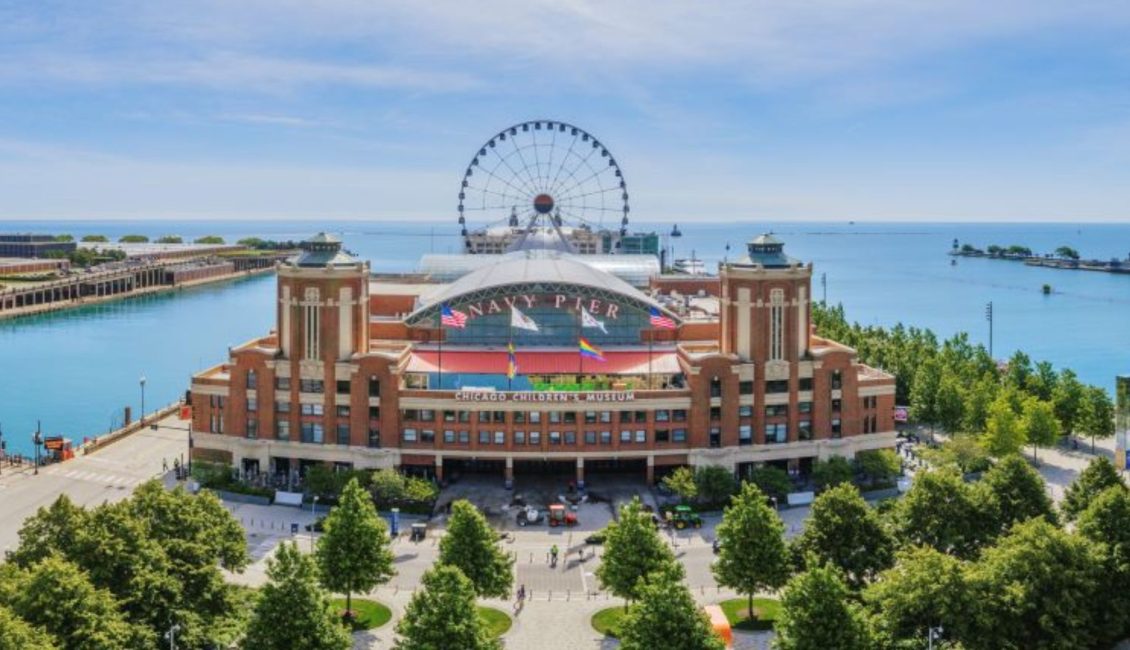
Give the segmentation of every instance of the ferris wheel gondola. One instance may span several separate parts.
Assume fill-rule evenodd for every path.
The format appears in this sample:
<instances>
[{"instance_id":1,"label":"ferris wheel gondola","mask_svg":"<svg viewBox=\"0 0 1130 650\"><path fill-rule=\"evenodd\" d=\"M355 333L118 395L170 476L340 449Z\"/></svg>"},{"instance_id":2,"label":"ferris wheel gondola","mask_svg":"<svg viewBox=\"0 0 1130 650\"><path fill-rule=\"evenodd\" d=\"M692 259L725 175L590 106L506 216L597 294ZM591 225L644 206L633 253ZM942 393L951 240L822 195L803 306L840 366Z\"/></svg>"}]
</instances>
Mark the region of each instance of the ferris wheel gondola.
<instances>
[{"instance_id":1,"label":"ferris wheel gondola","mask_svg":"<svg viewBox=\"0 0 1130 650\"><path fill-rule=\"evenodd\" d=\"M528 230L539 226L555 228L559 231L570 229L602 230L607 221L618 222L619 237L627 235L629 206L626 182L615 157L603 142L581 128L557 120L535 120L514 125L497 133L481 146L466 167L459 193L458 224L469 249L472 230L480 232L497 227Z\"/></svg>"}]
</instances>

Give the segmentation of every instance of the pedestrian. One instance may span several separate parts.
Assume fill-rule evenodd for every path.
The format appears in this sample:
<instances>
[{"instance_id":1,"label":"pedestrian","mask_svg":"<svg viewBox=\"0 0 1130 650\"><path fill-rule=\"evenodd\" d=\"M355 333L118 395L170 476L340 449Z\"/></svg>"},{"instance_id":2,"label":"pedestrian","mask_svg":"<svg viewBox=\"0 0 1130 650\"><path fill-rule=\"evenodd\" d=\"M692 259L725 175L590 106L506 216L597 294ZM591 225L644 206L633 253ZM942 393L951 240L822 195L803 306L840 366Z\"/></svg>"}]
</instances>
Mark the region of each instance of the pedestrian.
<instances>
[{"instance_id":1,"label":"pedestrian","mask_svg":"<svg viewBox=\"0 0 1130 650\"><path fill-rule=\"evenodd\" d=\"M557 561L559 550L556 544L551 547L550 553L551 557L551 566L556 567Z\"/></svg>"},{"instance_id":2,"label":"pedestrian","mask_svg":"<svg viewBox=\"0 0 1130 650\"><path fill-rule=\"evenodd\" d=\"M163 473L168 471L168 468L167 459L163 458L162 461L162 471Z\"/></svg>"}]
</instances>

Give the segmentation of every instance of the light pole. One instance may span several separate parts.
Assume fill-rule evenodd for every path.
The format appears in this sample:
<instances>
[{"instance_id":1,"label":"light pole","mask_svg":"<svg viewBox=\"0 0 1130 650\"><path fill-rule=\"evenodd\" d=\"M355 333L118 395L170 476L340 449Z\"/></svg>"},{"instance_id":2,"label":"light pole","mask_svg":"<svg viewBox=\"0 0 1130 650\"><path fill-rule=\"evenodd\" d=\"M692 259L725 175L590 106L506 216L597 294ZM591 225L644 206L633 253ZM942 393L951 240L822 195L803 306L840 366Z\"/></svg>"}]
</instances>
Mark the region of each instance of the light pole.
<instances>
[{"instance_id":1,"label":"light pole","mask_svg":"<svg viewBox=\"0 0 1130 650\"><path fill-rule=\"evenodd\" d=\"M928 646L929 650L933 650L935 640L940 640L941 636L943 632L943 627L939 625L936 627L932 627L928 628Z\"/></svg>"},{"instance_id":2,"label":"light pole","mask_svg":"<svg viewBox=\"0 0 1130 650\"><path fill-rule=\"evenodd\" d=\"M991 300L986 306L986 319L989 325L989 352L991 358L993 355L993 304Z\"/></svg>"},{"instance_id":3,"label":"light pole","mask_svg":"<svg viewBox=\"0 0 1130 650\"><path fill-rule=\"evenodd\" d=\"M34 460L35 464L34 469L34 474L38 476L39 462L39 447L42 441L40 422L37 419L37 429L33 434L34 456Z\"/></svg>"},{"instance_id":4,"label":"light pole","mask_svg":"<svg viewBox=\"0 0 1130 650\"><path fill-rule=\"evenodd\" d=\"M181 630L179 624L173 624L166 633L165 637L169 642L169 646L170 650L176 650L175 638L175 634Z\"/></svg>"},{"instance_id":5,"label":"light pole","mask_svg":"<svg viewBox=\"0 0 1130 650\"><path fill-rule=\"evenodd\" d=\"M6 458L5 448L5 444L3 441L3 437L2 426L0 426L0 467L2 467L3 460L7 459Z\"/></svg>"},{"instance_id":6,"label":"light pole","mask_svg":"<svg viewBox=\"0 0 1130 650\"><path fill-rule=\"evenodd\" d=\"M144 375L142 375L139 380L140 389L141 397L141 410L139 418L140 424L143 428L144 424L145 412L145 391L146 379Z\"/></svg>"},{"instance_id":7,"label":"light pole","mask_svg":"<svg viewBox=\"0 0 1130 650\"><path fill-rule=\"evenodd\" d=\"M316 507L318 500L318 496L314 494L312 502L312 514L314 519L311 525L311 553L315 552L314 551L314 546L316 530L317 520L316 511Z\"/></svg>"}]
</instances>

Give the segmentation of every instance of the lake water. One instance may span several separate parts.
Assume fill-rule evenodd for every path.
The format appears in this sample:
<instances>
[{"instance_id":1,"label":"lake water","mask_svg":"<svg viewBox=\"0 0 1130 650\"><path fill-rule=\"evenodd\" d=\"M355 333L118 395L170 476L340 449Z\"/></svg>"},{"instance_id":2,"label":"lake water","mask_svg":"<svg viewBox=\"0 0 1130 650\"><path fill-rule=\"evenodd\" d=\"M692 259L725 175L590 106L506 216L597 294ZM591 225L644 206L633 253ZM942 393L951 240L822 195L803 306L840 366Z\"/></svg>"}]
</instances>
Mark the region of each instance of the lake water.
<instances>
[{"instance_id":1,"label":"lake water","mask_svg":"<svg viewBox=\"0 0 1130 650\"><path fill-rule=\"evenodd\" d=\"M730 244L732 257L741 256L745 240L770 230L785 242L787 254L815 264L814 296L821 298L821 274L827 274L827 301L843 303L849 318L868 324L891 325L900 322L931 328L941 336L967 330L976 343L989 340L984 304L993 300L995 313L994 354L1003 358L1020 348L1035 359L1074 369L1083 380L1112 390L1115 375L1129 372L1130 275L1034 268L1011 262L962 258L953 266L947 253L954 238L979 246L1020 244L1042 253L1069 244L1087 258L1126 257L1130 250L1130 225L1067 224L765 223L680 225L684 237L674 239L676 257L698 256L712 269ZM146 376L146 410L182 397L193 372L225 360L227 348L266 332L272 325L274 276L259 277L0 322L0 424L11 453L28 453L37 418L47 434L61 433L77 440L120 426L123 406L140 407L139 377ZM355 254L371 260L374 271L412 271L421 253L459 251L460 241L454 223L273 222L230 222L167 224L159 222L0 222L0 232L102 233L114 238L133 231L154 237L171 232L190 238L217 233L230 240L252 235L277 239L300 239L321 229L338 234ZM1052 295L1041 294L1045 282L1055 289ZM668 232L670 224L655 227Z\"/></svg>"}]
</instances>

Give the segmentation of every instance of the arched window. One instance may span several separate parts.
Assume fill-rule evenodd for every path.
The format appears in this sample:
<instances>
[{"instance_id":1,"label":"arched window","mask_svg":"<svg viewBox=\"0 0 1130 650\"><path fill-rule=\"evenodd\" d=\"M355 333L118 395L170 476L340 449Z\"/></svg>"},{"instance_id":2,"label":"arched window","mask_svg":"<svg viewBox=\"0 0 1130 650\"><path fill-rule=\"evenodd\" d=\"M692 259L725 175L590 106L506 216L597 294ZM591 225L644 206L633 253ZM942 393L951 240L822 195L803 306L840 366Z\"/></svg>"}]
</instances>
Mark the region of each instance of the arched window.
<instances>
[{"instance_id":1,"label":"arched window","mask_svg":"<svg viewBox=\"0 0 1130 650\"><path fill-rule=\"evenodd\" d=\"M719 377L715 376L711 379L710 386L710 395L712 398L717 397L721 397L722 393L722 386Z\"/></svg>"}]
</instances>

